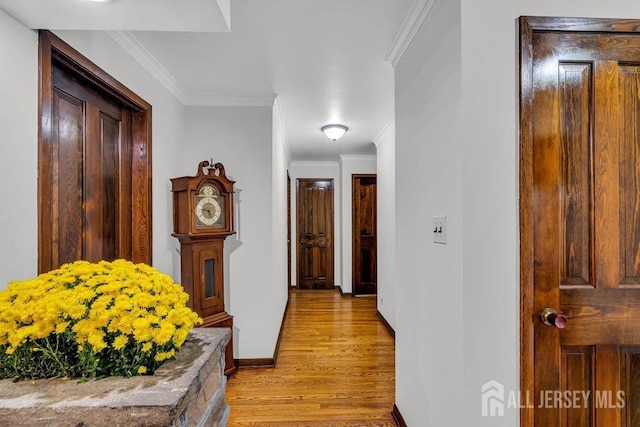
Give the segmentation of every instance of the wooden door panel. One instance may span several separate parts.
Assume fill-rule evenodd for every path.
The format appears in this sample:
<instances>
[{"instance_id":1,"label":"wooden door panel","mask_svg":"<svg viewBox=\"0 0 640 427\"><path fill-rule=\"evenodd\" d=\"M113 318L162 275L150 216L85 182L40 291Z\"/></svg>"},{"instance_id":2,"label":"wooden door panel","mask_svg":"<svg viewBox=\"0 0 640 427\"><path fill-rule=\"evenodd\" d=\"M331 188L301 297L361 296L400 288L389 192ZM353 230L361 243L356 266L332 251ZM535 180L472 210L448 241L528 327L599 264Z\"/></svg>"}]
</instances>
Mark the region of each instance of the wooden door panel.
<instances>
[{"instance_id":1,"label":"wooden door panel","mask_svg":"<svg viewBox=\"0 0 640 427\"><path fill-rule=\"evenodd\" d=\"M523 367L523 387L535 396L534 409L523 411L523 424L538 426L640 426L636 408L638 400L638 348L640 344L640 139L638 134L640 103L640 35L611 31L611 24L603 25L601 34L592 29L593 22L578 21L590 28L588 33L579 32L570 20L532 18L539 27L532 31L527 18L522 18L523 30L531 32L531 67L522 71L523 79L530 79L531 92L523 91L524 119L521 152L530 153L531 163L523 156L521 198L531 197L531 206L523 201L522 228L531 223L531 234L523 228L523 248L531 243L531 265L522 269L524 284L531 270L532 295L523 287L523 313L534 314L523 318L523 334L530 330L531 342L523 336L523 348L532 347ZM568 327L560 329L542 324L540 314L548 306L567 315ZM585 393L589 401L556 402L543 400L543 392ZM550 31L550 24L566 25L564 32ZM529 296L533 297L529 312L526 303ZM525 249L522 259L527 260Z\"/></svg>"},{"instance_id":2,"label":"wooden door panel","mask_svg":"<svg viewBox=\"0 0 640 427\"><path fill-rule=\"evenodd\" d=\"M120 133L121 122L104 114L100 114L101 133L100 138L102 149L102 163L101 167L102 171L102 198L108 201L113 199L113 202L103 204L102 224L103 236L102 259L109 260L114 260L120 252L119 243L117 234L118 226L117 192L118 188L118 147L120 143Z\"/></svg>"},{"instance_id":3,"label":"wooden door panel","mask_svg":"<svg viewBox=\"0 0 640 427\"><path fill-rule=\"evenodd\" d=\"M376 177L372 175L353 175L352 180L352 195L353 213L352 217L353 237L353 281L354 295L372 295L377 293L377 231L376 227L377 219L377 194Z\"/></svg>"},{"instance_id":4,"label":"wooden door panel","mask_svg":"<svg viewBox=\"0 0 640 427\"><path fill-rule=\"evenodd\" d=\"M120 258L151 264L151 165L151 106L48 31L39 31L39 100L38 205L39 219L38 242L38 271L45 272L76 259L98 260Z\"/></svg>"},{"instance_id":5,"label":"wooden door panel","mask_svg":"<svg viewBox=\"0 0 640 427\"><path fill-rule=\"evenodd\" d=\"M52 159L54 178L59 190L52 195L54 209L57 213L55 230L62 244L51 243L59 253L54 265L81 259L94 262L119 258L131 258L131 243L124 243L123 238L131 239L131 221L126 219L131 217L131 203L129 198L120 196L122 190L131 189L130 177L132 172L119 173L121 169L131 169L130 156L126 153L129 147L122 142L129 140L122 137L127 130L122 127L123 118L129 118L131 114L127 110L114 104L109 97L100 95L91 87L85 87L68 71L55 66L53 70L54 100L54 125L57 130L51 141L58 155ZM126 206L125 220L120 219L123 212L117 205L121 201ZM129 180L121 183L120 178Z\"/></svg>"},{"instance_id":6,"label":"wooden door panel","mask_svg":"<svg viewBox=\"0 0 640 427\"><path fill-rule=\"evenodd\" d=\"M592 187L590 178L592 154L590 140L590 104L591 94L590 85L592 73L591 64L559 64L560 109L564 114L560 114L560 138L562 188L566 189L561 194L562 218L564 218L564 237L561 242L565 245L560 249L564 255L561 275L562 279L561 284L566 286L577 285L583 286L592 283L590 275L593 250L592 237L593 237L589 201Z\"/></svg>"},{"instance_id":7,"label":"wooden door panel","mask_svg":"<svg viewBox=\"0 0 640 427\"><path fill-rule=\"evenodd\" d=\"M636 289L615 289L599 288L586 291L581 289L561 290L561 311L570 317L571 327L562 331L560 338L563 345L606 344L632 345L640 342L640 290Z\"/></svg>"},{"instance_id":8,"label":"wooden door panel","mask_svg":"<svg viewBox=\"0 0 640 427\"><path fill-rule=\"evenodd\" d=\"M332 181L326 180L298 179L297 211L298 251L298 287L302 289L333 289L333 200Z\"/></svg>"},{"instance_id":9,"label":"wooden door panel","mask_svg":"<svg viewBox=\"0 0 640 427\"><path fill-rule=\"evenodd\" d=\"M626 423L626 426L640 426L640 348L636 347L630 348L628 347L623 350L622 355L623 359L621 388L625 392L626 402L623 414L623 419Z\"/></svg>"},{"instance_id":10,"label":"wooden door panel","mask_svg":"<svg viewBox=\"0 0 640 427\"><path fill-rule=\"evenodd\" d=\"M561 425L587 427L591 425L590 420L591 419L590 412L593 406L592 401L591 377L592 347L588 346L563 346L561 350L561 362L562 372L561 376L562 380L561 387L562 390L578 390L589 392L588 397L585 398L585 404L574 407L563 408L561 415L565 421Z\"/></svg>"},{"instance_id":11,"label":"wooden door panel","mask_svg":"<svg viewBox=\"0 0 640 427\"><path fill-rule=\"evenodd\" d=\"M622 134L620 139L622 155L620 159L620 234L622 238L620 249L621 253L621 284L628 285L640 285L640 166L637 161L640 156L640 135L638 131L640 104L640 66L634 65L622 65L619 71L621 106L621 114L623 126L621 130Z\"/></svg>"},{"instance_id":12,"label":"wooden door panel","mask_svg":"<svg viewBox=\"0 0 640 427\"><path fill-rule=\"evenodd\" d=\"M199 251L199 257L193 257L194 267L194 271L198 273L198 277L195 277L195 300L200 301L200 309L203 314L203 317L225 311L224 310L223 290L219 288L224 282L223 269L221 263L221 258L223 249L223 245L222 241L214 241L207 243L200 243L194 244L194 250L196 246L201 246L206 248Z\"/></svg>"},{"instance_id":13,"label":"wooden door panel","mask_svg":"<svg viewBox=\"0 0 640 427\"><path fill-rule=\"evenodd\" d=\"M82 159L83 147L83 130L84 126L83 111L83 105L81 101L59 90L55 90L53 100L54 131L52 136L55 149L53 153L54 163L52 170L52 185L49 193L46 197L51 205L52 222L51 227L51 239L50 246L54 263L59 265L81 259L83 252L83 204L82 195L83 163Z\"/></svg>"}]
</instances>

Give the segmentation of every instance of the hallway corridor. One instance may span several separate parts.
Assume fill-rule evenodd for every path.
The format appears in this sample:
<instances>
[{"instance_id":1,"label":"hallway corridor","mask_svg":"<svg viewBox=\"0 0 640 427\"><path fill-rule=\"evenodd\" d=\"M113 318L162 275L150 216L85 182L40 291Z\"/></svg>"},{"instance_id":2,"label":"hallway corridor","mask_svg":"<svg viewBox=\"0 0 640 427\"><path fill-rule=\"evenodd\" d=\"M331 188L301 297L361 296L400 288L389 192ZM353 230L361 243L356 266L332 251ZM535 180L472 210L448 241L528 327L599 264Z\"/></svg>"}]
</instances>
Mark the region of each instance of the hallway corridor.
<instances>
[{"instance_id":1,"label":"hallway corridor","mask_svg":"<svg viewBox=\"0 0 640 427\"><path fill-rule=\"evenodd\" d=\"M342 297L338 291L292 291L276 368L241 369L227 383L227 400L232 409L228 426L395 426L391 413L393 407L395 387L394 342L376 316L376 299L370 297L364 298Z\"/></svg>"}]
</instances>

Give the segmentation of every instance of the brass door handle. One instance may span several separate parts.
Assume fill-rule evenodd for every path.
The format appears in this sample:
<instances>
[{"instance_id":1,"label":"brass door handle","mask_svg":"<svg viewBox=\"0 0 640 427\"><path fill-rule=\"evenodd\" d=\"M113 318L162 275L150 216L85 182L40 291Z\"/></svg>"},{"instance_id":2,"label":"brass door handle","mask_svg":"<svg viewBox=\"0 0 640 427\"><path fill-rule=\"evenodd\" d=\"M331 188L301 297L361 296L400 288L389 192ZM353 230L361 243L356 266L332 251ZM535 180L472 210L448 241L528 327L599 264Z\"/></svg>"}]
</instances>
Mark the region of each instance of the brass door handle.
<instances>
[{"instance_id":1,"label":"brass door handle","mask_svg":"<svg viewBox=\"0 0 640 427\"><path fill-rule=\"evenodd\" d=\"M568 320L566 316L562 314L557 313L554 309L550 308L545 308L540 315L542 321L544 325L555 327L559 329L564 329L568 324Z\"/></svg>"}]
</instances>

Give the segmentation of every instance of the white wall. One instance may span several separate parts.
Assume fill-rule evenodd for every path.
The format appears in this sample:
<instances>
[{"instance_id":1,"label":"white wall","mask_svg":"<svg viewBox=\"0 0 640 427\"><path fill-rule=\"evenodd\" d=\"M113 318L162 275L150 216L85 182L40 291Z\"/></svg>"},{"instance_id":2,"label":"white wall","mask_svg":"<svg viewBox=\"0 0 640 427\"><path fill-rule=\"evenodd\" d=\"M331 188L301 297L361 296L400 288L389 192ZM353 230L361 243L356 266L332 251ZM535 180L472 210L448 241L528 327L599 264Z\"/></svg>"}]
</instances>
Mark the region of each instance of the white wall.
<instances>
[{"instance_id":1,"label":"white wall","mask_svg":"<svg viewBox=\"0 0 640 427\"><path fill-rule=\"evenodd\" d=\"M172 236L172 203L169 178L194 174L198 162L213 156L224 163L230 175L238 181L238 235L228 239L228 280L233 280L234 286L227 294L227 309L235 315L236 335L236 358L272 358L286 300L286 171L288 161L282 133L272 133L272 108L188 108L189 115L185 116L185 107L104 32L56 31L58 36L152 105L153 265L180 281L179 243ZM0 245L0 257L3 261L0 270L0 287L5 287L7 280L31 278L37 271L37 35L0 11L0 52L11 59L11 67L0 67L0 124L5 136L5 152L12 158L0 170L0 177L9 183L20 177L20 186L6 185L0 190L4 199L12 202L0 206L0 217L4 244Z\"/></svg>"},{"instance_id":2,"label":"white wall","mask_svg":"<svg viewBox=\"0 0 640 427\"><path fill-rule=\"evenodd\" d=\"M2 95L0 99L0 120L5 138L5 152L12 159L1 168L0 176L7 182L15 181L16 176L20 177L21 186L7 185L1 190L5 200L10 200L12 204L4 204L0 210L4 244L0 248L0 257L5 260L0 271L0 286L4 287L9 279L25 279L37 274L37 84L37 33L30 31L0 11L0 50L7 58L11 58L11 67L0 67ZM142 67L102 32L77 32L63 31L56 34L140 96L153 105L152 135L153 223L153 264L162 271L173 274L176 266L172 261L171 208L168 179L174 175L175 143L181 139L183 106L145 71Z\"/></svg>"},{"instance_id":3,"label":"white wall","mask_svg":"<svg viewBox=\"0 0 640 427\"><path fill-rule=\"evenodd\" d=\"M237 359L272 358L286 300L286 254L286 163L281 141L275 146L271 107L186 107L185 133L180 144L181 175L194 175L199 161L213 157L214 161L223 163L228 177L235 180L235 199L236 233L225 240L225 291L227 311L234 316L234 354Z\"/></svg>"},{"instance_id":4,"label":"white wall","mask_svg":"<svg viewBox=\"0 0 640 427\"><path fill-rule=\"evenodd\" d=\"M396 404L409 426L462 426L464 408L460 398L463 385L462 238L462 174L460 132L461 86L461 59L460 2L452 0L438 0L395 70L396 128L396 228L397 276L395 317L396 327ZM448 219L448 244L442 245L432 243L432 217L445 214Z\"/></svg>"},{"instance_id":5,"label":"white wall","mask_svg":"<svg viewBox=\"0 0 640 427\"><path fill-rule=\"evenodd\" d=\"M290 162L290 156L288 150L286 134L283 124L279 117L279 112L274 108L273 120L272 167L272 218L273 240L272 248L273 282L273 291L276 298L274 298L271 312L273 315L271 319L277 321L278 334L288 297L288 265L287 258L288 254L287 205L287 173ZM272 355L277 339L277 332L271 350Z\"/></svg>"},{"instance_id":6,"label":"white wall","mask_svg":"<svg viewBox=\"0 0 640 427\"><path fill-rule=\"evenodd\" d=\"M341 184L340 167L338 162L326 161L293 161L290 165L289 173L291 178L291 210L292 232L291 250L292 256L291 262L292 276L292 286L297 286L297 261L296 257L297 227L296 221L297 203L297 184L296 180L299 178L320 178L333 179L334 207L334 286L341 286L341 243Z\"/></svg>"},{"instance_id":7,"label":"white wall","mask_svg":"<svg viewBox=\"0 0 640 427\"><path fill-rule=\"evenodd\" d=\"M353 237L352 224L353 220L352 209L352 174L376 174L376 156L352 155L341 155L340 160L341 182L341 233L342 237L340 242L342 255L341 256L341 286L344 293L353 293L352 273L353 269L352 253Z\"/></svg>"},{"instance_id":8,"label":"white wall","mask_svg":"<svg viewBox=\"0 0 640 427\"><path fill-rule=\"evenodd\" d=\"M495 0L488 2L462 0L463 105L463 134L464 256L464 347L465 425L474 426L512 426L517 424L518 410L508 409L501 419L481 417L481 385L492 378L502 382L507 390L518 390L519 331L518 200L518 89L517 18L522 15L627 18L640 19L640 3L624 0L570 0L559 2L552 0ZM496 306L498 310L486 310Z\"/></svg>"},{"instance_id":9,"label":"white wall","mask_svg":"<svg viewBox=\"0 0 640 427\"><path fill-rule=\"evenodd\" d=\"M377 143L377 237L377 257L378 261L377 282L377 306L379 311L392 328L396 329L395 312L395 292L397 280L396 263L396 207L395 168L395 129L387 135L387 136Z\"/></svg>"},{"instance_id":10,"label":"white wall","mask_svg":"<svg viewBox=\"0 0 640 427\"><path fill-rule=\"evenodd\" d=\"M8 281L29 279L37 274L37 84L38 69L37 34L27 29L0 10L0 57L4 58L0 71L0 128L2 132L2 167L0 167L0 199L0 233L2 240L0 247L0 289L4 289Z\"/></svg>"}]
</instances>

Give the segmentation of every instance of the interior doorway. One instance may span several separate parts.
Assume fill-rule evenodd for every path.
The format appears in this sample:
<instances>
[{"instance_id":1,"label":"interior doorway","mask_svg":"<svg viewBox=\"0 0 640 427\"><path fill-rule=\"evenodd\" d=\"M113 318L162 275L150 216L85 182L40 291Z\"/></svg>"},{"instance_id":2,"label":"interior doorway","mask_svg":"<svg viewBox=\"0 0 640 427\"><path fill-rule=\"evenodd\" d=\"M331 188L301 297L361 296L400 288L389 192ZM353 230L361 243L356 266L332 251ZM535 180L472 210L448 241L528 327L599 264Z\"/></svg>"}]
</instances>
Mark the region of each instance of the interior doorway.
<instances>
[{"instance_id":1,"label":"interior doorway","mask_svg":"<svg viewBox=\"0 0 640 427\"><path fill-rule=\"evenodd\" d=\"M333 216L333 179L317 179L297 178L297 285L299 289L334 289L334 281Z\"/></svg>"},{"instance_id":2,"label":"interior doorway","mask_svg":"<svg viewBox=\"0 0 640 427\"><path fill-rule=\"evenodd\" d=\"M640 128L638 124L640 109L640 21L604 19L522 17L520 21L521 100L520 105L520 152L521 394L531 398L521 406L521 426L640 426L640 270ZM558 407L543 397L560 392L569 404Z\"/></svg>"},{"instance_id":3,"label":"interior doorway","mask_svg":"<svg viewBox=\"0 0 640 427\"><path fill-rule=\"evenodd\" d=\"M375 174L353 174L352 179L352 264L352 272L353 292L355 296L372 295L377 294L377 187Z\"/></svg>"},{"instance_id":4,"label":"interior doorway","mask_svg":"<svg viewBox=\"0 0 640 427\"><path fill-rule=\"evenodd\" d=\"M39 113L40 117L38 158L39 272L46 272L65 263L80 259L95 261L122 258L151 265L151 106L49 31L39 31Z\"/></svg>"},{"instance_id":5,"label":"interior doorway","mask_svg":"<svg viewBox=\"0 0 640 427\"><path fill-rule=\"evenodd\" d=\"M291 180L290 175L287 169L287 289L291 290L292 275L291 273L292 265L291 240L291 226L292 228L291 219Z\"/></svg>"}]
</instances>

